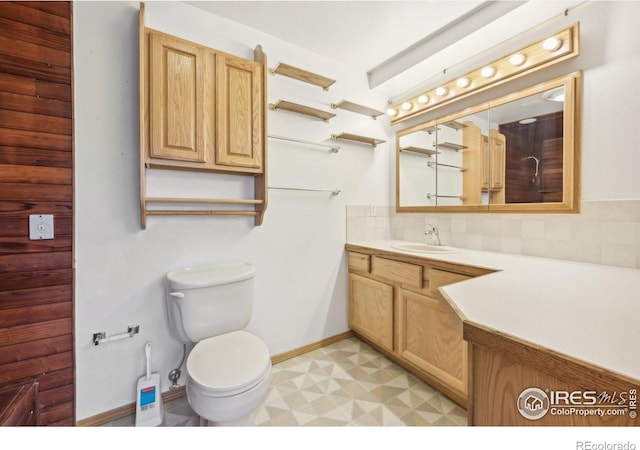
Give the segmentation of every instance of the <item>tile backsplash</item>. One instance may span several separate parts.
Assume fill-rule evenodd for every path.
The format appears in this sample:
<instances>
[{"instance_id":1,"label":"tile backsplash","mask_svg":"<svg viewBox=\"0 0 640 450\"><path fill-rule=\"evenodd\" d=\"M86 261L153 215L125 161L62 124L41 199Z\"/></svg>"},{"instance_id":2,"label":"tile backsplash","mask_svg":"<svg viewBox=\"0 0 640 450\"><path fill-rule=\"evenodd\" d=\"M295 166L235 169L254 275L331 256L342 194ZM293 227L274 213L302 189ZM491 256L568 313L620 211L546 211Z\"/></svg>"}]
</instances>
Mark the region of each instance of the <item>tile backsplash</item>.
<instances>
[{"instance_id":1,"label":"tile backsplash","mask_svg":"<svg viewBox=\"0 0 640 450\"><path fill-rule=\"evenodd\" d=\"M633 268L640 268L640 200L583 201L580 214L527 214L461 213L396 213L394 206L347 206L347 241L394 239L418 242L424 242L426 225L433 224L437 226L443 244L456 247L544 257Z\"/></svg>"}]
</instances>

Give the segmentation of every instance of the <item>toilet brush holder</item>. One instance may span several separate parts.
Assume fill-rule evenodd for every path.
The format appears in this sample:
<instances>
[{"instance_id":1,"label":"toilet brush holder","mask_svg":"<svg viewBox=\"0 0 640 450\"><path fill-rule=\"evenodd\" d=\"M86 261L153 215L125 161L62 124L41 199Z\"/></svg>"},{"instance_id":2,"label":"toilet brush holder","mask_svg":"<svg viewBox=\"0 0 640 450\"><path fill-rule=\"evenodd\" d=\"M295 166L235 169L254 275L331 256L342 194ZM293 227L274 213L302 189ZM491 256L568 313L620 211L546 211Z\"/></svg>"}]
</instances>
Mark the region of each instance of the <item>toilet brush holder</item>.
<instances>
[{"instance_id":1,"label":"toilet brush holder","mask_svg":"<svg viewBox=\"0 0 640 450\"><path fill-rule=\"evenodd\" d=\"M136 415L135 426L157 426L163 423L164 415L164 410L160 386L160 375L157 373L151 373L150 366L151 344L147 343L145 346L146 364L146 374L138 379L136 395L137 400L136 405Z\"/></svg>"}]
</instances>

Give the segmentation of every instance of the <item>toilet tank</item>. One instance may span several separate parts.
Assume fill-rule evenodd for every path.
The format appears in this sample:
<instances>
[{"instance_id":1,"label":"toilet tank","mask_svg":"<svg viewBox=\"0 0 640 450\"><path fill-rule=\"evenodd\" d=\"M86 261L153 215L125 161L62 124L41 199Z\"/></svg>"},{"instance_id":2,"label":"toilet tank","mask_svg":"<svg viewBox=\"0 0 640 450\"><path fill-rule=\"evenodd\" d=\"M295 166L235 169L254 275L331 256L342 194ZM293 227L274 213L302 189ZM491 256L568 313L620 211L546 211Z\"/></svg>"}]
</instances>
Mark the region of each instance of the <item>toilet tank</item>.
<instances>
[{"instance_id":1,"label":"toilet tank","mask_svg":"<svg viewBox=\"0 0 640 450\"><path fill-rule=\"evenodd\" d=\"M206 338L245 328L251 317L255 268L251 263L239 262L241 263L227 263L187 268L171 271L166 274L166 297L170 328L173 335L183 343L198 342Z\"/></svg>"}]
</instances>

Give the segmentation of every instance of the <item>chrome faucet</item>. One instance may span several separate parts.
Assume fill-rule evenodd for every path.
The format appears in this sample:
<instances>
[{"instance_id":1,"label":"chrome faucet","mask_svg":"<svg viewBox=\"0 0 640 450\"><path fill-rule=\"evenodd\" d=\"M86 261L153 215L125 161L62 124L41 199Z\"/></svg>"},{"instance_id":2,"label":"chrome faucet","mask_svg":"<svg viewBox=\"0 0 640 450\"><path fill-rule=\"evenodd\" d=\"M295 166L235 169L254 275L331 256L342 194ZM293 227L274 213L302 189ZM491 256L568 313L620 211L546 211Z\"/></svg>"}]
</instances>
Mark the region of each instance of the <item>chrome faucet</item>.
<instances>
[{"instance_id":1,"label":"chrome faucet","mask_svg":"<svg viewBox=\"0 0 640 450\"><path fill-rule=\"evenodd\" d=\"M436 226L432 224L428 224L425 233L424 233L426 237L426 243L432 245L440 246L442 245L440 240L437 226Z\"/></svg>"}]
</instances>

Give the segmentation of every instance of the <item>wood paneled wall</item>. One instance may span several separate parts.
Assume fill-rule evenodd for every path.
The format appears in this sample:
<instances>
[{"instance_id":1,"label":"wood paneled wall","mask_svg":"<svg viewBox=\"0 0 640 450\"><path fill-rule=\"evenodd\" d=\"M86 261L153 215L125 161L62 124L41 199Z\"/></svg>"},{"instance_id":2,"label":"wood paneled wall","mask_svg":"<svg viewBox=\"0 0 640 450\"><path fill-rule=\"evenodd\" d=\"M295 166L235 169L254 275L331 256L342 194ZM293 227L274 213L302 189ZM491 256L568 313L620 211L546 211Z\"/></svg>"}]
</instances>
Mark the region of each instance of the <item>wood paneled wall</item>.
<instances>
[{"instance_id":1,"label":"wood paneled wall","mask_svg":"<svg viewBox=\"0 0 640 450\"><path fill-rule=\"evenodd\" d=\"M73 231L72 78L72 26L70 2L0 2L0 386L38 381L39 421L41 425L74 425L73 274L72 235ZM54 240L29 240L28 218L30 214L54 214Z\"/></svg>"}]
</instances>

